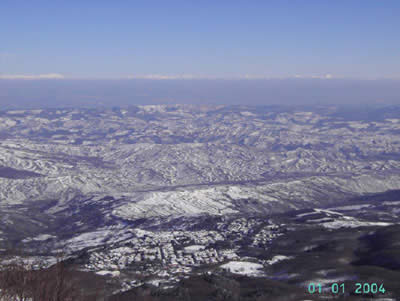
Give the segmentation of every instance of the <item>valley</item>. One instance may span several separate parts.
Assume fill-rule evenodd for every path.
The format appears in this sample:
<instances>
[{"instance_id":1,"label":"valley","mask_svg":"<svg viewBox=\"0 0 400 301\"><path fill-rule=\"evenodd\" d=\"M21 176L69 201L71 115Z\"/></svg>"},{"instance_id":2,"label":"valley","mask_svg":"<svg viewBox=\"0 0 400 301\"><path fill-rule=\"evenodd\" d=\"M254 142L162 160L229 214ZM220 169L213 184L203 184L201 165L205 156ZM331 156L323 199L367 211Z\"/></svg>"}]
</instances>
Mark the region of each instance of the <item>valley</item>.
<instances>
[{"instance_id":1,"label":"valley","mask_svg":"<svg viewBox=\"0 0 400 301\"><path fill-rule=\"evenodd\" d=\"M240 285L252 281L286 287L286 300L300 300L291 297L293 291L307 299L319 300L325 296L310 295L307 291L308 283L320 281L327 289L335 280L353 285L355 281L385 281L387 292L376 300L395 300L400 294L399 286L393 281L398 275L398 249L395 242L400 216L400 107L366 108L359 111L337 107L284 107L152 105L121 108L17 110L0 111L0 252L3 264L18 259L30 261L36 260L51 267L60 253L71 269L107 283L107 297L114 298L138 294L148 287L150 296L156 291L167 299L182 294L182 289L199 282L218 290L227 280L239 296L249 288ZM384 241L388 248L376 249L375 240ZM259 296L278 296L274 291L263 290ZM361 300L363 296L349 295L349 300Z\"/></svg>"}]
</instances>

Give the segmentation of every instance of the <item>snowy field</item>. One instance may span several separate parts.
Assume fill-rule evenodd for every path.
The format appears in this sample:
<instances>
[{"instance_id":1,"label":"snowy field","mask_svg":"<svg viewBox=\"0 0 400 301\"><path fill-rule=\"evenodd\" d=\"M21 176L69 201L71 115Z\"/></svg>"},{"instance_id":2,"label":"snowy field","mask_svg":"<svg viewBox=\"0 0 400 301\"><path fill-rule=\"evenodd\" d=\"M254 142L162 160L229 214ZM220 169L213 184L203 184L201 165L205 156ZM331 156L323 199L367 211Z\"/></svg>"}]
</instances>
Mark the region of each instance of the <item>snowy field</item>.
<instances>
[{"instance_id":1,"label":"snowy field","mask_svg":"<svg viewBox=\"0 0 400 301\"><path fill-rule=\"evenodd\" d=\"M231 262L224 264L219 267L230 272L236 274L251 276L255 276L255 277L264 275L263 269L263 265L257 263L241 261L231 261Z\"/></svg>"}]
</instances>

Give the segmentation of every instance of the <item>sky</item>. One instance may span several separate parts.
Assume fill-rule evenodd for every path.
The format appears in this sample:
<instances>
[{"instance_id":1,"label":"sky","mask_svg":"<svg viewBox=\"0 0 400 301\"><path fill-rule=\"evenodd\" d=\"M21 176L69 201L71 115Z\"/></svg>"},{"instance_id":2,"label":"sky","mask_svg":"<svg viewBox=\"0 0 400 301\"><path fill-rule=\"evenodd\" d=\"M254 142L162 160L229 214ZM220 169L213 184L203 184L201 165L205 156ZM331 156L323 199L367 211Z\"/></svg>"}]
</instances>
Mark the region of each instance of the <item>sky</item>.
<instances>
[{"instance_id":1,"label":"sky","mask_svg":"<svg viewBox=\"0 0 400 301\"><path fill-rule=\"evenodd\" d=\"M288 78L345 79L400 79L400 0L251 0L153 1L112 1L94 0L44 1L1 0L0 5L0 79L133 79L137 78L158 79L256 79L265 78L284 79Z\"/></svg>"}]
</instances>

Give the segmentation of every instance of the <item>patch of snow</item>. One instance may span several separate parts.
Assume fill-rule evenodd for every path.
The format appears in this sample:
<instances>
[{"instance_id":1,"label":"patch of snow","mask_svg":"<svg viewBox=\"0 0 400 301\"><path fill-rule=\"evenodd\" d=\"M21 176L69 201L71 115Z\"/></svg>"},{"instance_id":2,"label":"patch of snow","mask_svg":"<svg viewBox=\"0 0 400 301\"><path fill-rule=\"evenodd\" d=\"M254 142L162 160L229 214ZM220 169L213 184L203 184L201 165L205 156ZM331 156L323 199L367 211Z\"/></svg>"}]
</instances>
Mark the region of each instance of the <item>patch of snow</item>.
<instances>
[{"instance_id":1,"label":"patch of snow","mask_svg":"<svg viewBox=\"0 0 400 301\"><path fill-rule=\"evenodd\" d=\"M344 211L357 210L365 208L368 208L372 206L368 204L364 204L362 205L352 205L337 207L331 208L328 210L335 210Z\"/></svg>"},{"instance_id":2,"label":"patch of snow","mask_svg":"<svg viewBox=\"0 0 400 301\"><path fill-rule=\"evenodd\" d=\"M74 252L88 247L92 247L101 245L106 243L109 244L114 243L125 240L135 235L130 230L108 229L102 229L96 231L83 233L66 241L66 248L70 251Z\"/></svg>"},{"instance_id":3,"label":"patch of snow","mask_svg":"<svg viewBox=\"0 0 400 301\"><path fill-rule=\"evenodd\" d=\"M332 218L328 217L323 217L325 218L315 219L311 219L306 221L308 222L319 223L324 222L328 222L332 221Z\"/></svg>"},{"instance_id":4,"label":"patch of snow","mask_svg":"<svg viewBox=\"0 0 400 301\"><path fill-rule=\"evenodd\" d=\"M133 232L136 236L140 238L145 236L148 235L152 235L152 232L148 231L138 228L137 228L133 230Z\"/></svg>"},{"instance_id":5,"label":"patch of snow","mask_svg":"<svg viewBox=\"0 0 400 301\"><path fill-rule=\"evenodd\" d=\"M271 260L267 260L267 263L271 265L272 265L281 261L288 260L293 258L292 256L278 255L274 256Z\"/></svg>"},{"instance_id":6,"label":"patch of snow","mask_svg":"<svg viewBox=\"0 0 400 301\"><path fill-rule=\"evenodd\" d=\"M7 114L14 115L19 114L23 114L27 111L23 110L14 110L10 111L7 111Z\"/></svg>"},{"instance_id":7,"label":"patch of snow","mask_svg":"<svg viewBox=\"0 0 400 301\"><path fill-rule=\"evenodd\" d=\"M120 275L120 271L112 271L103 270L96 272L97 275L104 276L119 277Z\"/></svg>"},{"instance_id":8,"label":"patch of snow","mask_svg":"<svg viewBox=\"0 0 400 301\"><path fill-rule=\"evenodd\" d=\"M131 219L146 218L162 216L179 216L183 215L190 216L194 216L207 213L213 215L222 215L238 212L231 208L231 201L225 196L214 188L213 188L190 191L153 192L146 195L144 199L134 203L129 203L121 206L113 211L113 215L126 219Z\"/></svg>"},{"instance_id":9,"label":"patch of snow","mask_svg":"<svg viewBox=\"0 0 400 301\"><path fill-rule=\"evenodd\" d=\"M159 287L160 285L160 284L165 282L165 280L161 279L155 279L145 282L154 286Z\"/></svg>"},{"instance_id":10,"label":"patch of snow","mask_svg":"<svg viewBox=\"0 0 400 301\"><path fill-rule=\"evenodd\" d=\"M343 214L338 212L332 211L327 209L323 209L315 208L314 211L318 213L324 213L328 215L328 216L333 215L338 215L343 216Z\"/></svg>"},{"instance_id":11,"label":"patch of snow","mask_svg":"<svg viewBox=\"0 0 400 301\"><path fill-rule=\"evenodd\" d=\"M241 111L240 114L244 116L249 116L247 117L252 116L257 116L253 113L248 111Z\"/></svg>"},{"instance_id":12,"label":"patch of snow","mask_svg":"<svg viewBox=\"0 0 400 301\"><path fill-rule=\"evenodd\" d=\"M314 279L310 281L307 285L307 287L309 283L319 283L322 285L328 285L332 283L339 282L343 282L347 280L352 279L352 277L346 276L348 277L344 276L342 277L338 277L326 278L328 277L322 278Z\"/></svg>"},{"instance_id":13,"label":"patch of snow","mask_svg":"<svg viewBox=\"0 0 400 301\"><path fill-rule=\"evenodd\" d=\"M315 214L315 212L313 211L309 212L308 212L300 214L297 215L297 218L302 218L302 217Z\"/></svg>"},{"instance_id":14,"label":"patch of snow","mask_svg":"<svg viewBox=\"0 0 400 301\"><path fill-rule=\"evenodd\" d=\"M381 204L388 206L393 206L400 205L400 201L386 201Z\"/></svg>"},{"instance_id":15,"label":"patch of snow","mask_svg":"<svg viewBox=\"0 0 400 301\"><path fill-rule=\"evenodd\" d=\"M307 252L312 250L317 247L319 246L315 244L307 246L305 246L302 250L303 252Z\"/></svg>"},{"instance_id":16,"label":"patch of snow","mask_svg":"<svg viewBox=\"0 0 400 301\"><path fill-rule=\"evenodd\" d=\"M225 264L219 267L225 270L227 270L232 273L250 276L262 276L264 273L260 271L263 267L263 265L257 263L240 261L232 261L230 262Z\"/></svg>"},{"instance_id":17,"label":"patch of snow","mask_svg":"<svg viewBox=\"0 0 400 301\"><path fill-rule=\"evenodd\" d=\"M205 248L205 246L201 245L190 245L192 246L188 246L184 248L184 251L187 253L194 253L198 251L206 249Z\"/></svg>"},{"instance_id":18,"label":"patch of snow","mask_svg":"<svg viewBox=\"0 0 400 301\"><path fill-rule=\"evenodd\" d=\"M392 225L392 223L382 222L371 222L361 221L354 219L348 219L346 220L340 219L330 222L323 223L322 226L329 229L351 228L365 227L372 226L388 226Z\"/></svg>"},{"instance_id":19,"label":"patch of snow","mask_svg":"<svg viewBox=\"0 0 400 301\"><path fill-rule=\"evenodd\" d=\"M46 234L41 234L37 236L32 238L27 238L21 241L25 243L27 242L34 241L45 241L49 239L55 238L57 237L52 235Z\"/></svg>"}]
</instances>

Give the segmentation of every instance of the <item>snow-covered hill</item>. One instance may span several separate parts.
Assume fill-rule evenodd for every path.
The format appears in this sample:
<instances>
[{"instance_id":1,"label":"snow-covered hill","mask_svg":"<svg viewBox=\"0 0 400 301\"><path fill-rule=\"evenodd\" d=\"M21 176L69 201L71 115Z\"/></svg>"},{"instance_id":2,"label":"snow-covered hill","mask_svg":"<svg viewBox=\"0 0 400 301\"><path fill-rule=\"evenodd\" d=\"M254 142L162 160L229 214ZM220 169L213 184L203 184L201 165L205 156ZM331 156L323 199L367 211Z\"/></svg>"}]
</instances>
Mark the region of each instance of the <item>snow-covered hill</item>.
<instances>
[{"instance_id":1,"label":"snow-covered hill","mask_svg":"<svg viewBox=\"0 0 400 301\"><path fill-rule=\"evenodd\" d=\"M86 220L75 217L80 211L82 216L96 215L96 224L104 226L110 220L119 219L131 222L145 218L178 218L182 216L221 215L245 213L270 213L330 204L357 195L400 189L400 118L398 109L393 108L377 110L375 118L361 119L356 113L346 114L339 108L301 108L162 105L107 109L57 109L13 111L0 111L0 209L4 212L0 225L12 222L17 216L8 212L18 212L19 219L26 209L36 217L26 216L31 223L42 222L43 216L34 212L33 207L52 218L74 216L75 222L85 228Z\"/></svg>"}]
</instances>

